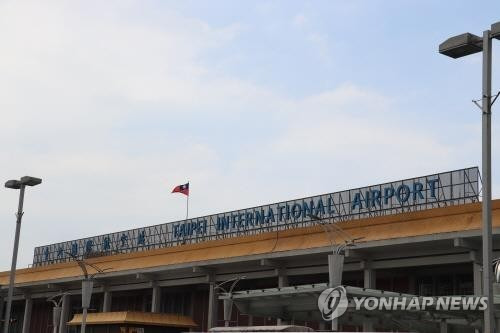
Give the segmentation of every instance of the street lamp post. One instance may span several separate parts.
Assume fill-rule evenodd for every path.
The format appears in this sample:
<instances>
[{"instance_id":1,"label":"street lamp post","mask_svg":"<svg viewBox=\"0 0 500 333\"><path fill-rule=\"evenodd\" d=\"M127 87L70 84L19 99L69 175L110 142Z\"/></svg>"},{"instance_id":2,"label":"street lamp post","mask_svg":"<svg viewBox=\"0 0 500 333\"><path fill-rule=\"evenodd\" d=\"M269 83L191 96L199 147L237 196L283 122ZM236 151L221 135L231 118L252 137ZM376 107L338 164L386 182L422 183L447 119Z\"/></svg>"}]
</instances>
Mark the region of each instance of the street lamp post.
<instances>
[{"instance_id":1,"label":"street lamp post","mask_svg":"<svg viewBox=\"0 0 500 333\"><path fill-rule=\"evenodd\" d=\"M46 300L53 303L53 315L52 319L53 325L53 333L58 333L59 331L59 327L62 310L61 304L63 301L63 297L70 294L66 293L63 293L50 297L50 298ZM60 297L58 301L54 300L58 297Z\"/></svg>"},{"instance_id":2,"label":"street lamp post","mask_svg":"<svg viewBox=\"0 0 500 333\"><path fill-rule=\"evenodd\" d=\"M16 270L18 250L19 240L20 234L21 222L23 214L23 208L25 188L27 186L35 186L41 183L43 181L38 178L28 176L24 176L19 180L10 180L5 183L5 188L15 189L19 189L20 191L18 209L16 216L16 227L12 260L10 274L8 294L7 301L4 324L3 333L9 333L12 301Z\"/></svg>"},{"instance_id":3,"label":"street lamp post","mask_svg":"<svg viewBox=\"0 0 500 333\"><path fill-rule=\"evenodd\" d=\"M223 306L224 304L224 325L225 327L229 327L231 318L233 303L232 294L234 288L239 281L246 278L246 276L238 276L238 277L224 281L217 285L214 289L216 291L219 289L223 290L228 296L228 298L224 299ZM222 286L227 283L231 282L232 280L233 282L228 290L227 290L223 287Z\"/></svg>"},{"instance_id":4,"label":"street lamp post","mask_svg":"<svg viewBox=\"0 0 500 333\"><path fill-rule=\"evenodd\" d=\"M77 263L82 271L84 278L82 281L82 320L80 333L86 333L86 323L88 311L90 304L93 291L94 277L99 274L103 274L107 270L113 269L110 267L102 269L95 265L78 258L78 256L68 252L68 253ZM95 270L95 274L89 274L87 269L87 265Z\"/></svg>"},{"instance_id":5,"label":"street lamp post","mask_svg":"<svg viewBox=\"0 0 500 333\"><path fill-rule=\"evenodd\" d=\"M488 333L494 333L494 308L492 284L493 280L492 263L492 232L491 209L491 111L492 101L491 90L492 38L500 39L500 21L491 26L491 30L484 30L482 38L472 34L468 33L452 37L439 45L439 53L454 58L458 58L483 51L482 70L482 103L481 107L482 111L482 190L483 194L482 205L482 227L483 281L483 296L487 297L488 305L484 312L484 319L483 332Z\"/></svg>"},{"instance_id":6,"label":"street lamp post","mask_svg":"<svg viewBox=\"0 0 500 333\"><path fill-rule=\"evenodd\" d=\"M314 223L320 225L329 239L331 245L332 253L328 255L329 288L334 288L342 283L342 277L344 261L344 254L346 247L355 245L355 242L361 238L353 238L341 228L334 223L330 223L326 222L321 218L310 213L309 216ZM333 318L331 324L332 331L338 331L339 326L338 323L338 318ZM343 244L335 244L335 238L336 234L345 240Z\"/></svg>"},{"instance_id":7,"label":"street lamp post","mask_svg":"<svg viewBox=\"0 0 500 333\"><path fill-rule=\"evenodd\" d=\"M82 306L83 310L82 317L81 329L81 333L85 333L86 331L86 323L88 310L90 306L90 303L93 290L93 284L94 282L92 277L88 278L87 276L82 282Z\"/></svg>"}]
</instances>

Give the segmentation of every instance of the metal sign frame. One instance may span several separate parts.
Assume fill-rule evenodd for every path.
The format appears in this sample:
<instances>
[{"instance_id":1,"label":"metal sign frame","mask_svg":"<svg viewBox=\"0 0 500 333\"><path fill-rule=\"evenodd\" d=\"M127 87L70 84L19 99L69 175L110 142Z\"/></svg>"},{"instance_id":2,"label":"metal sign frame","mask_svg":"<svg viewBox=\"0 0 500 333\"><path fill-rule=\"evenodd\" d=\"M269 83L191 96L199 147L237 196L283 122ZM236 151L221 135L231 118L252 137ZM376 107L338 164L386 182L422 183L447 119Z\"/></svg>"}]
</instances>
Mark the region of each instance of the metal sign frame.
<instances>
[{"instance_id":1,"label":"metal sign frame","mask_svg":"<svg viewBox=\"0 0 500 333\"><path fill-rule=\"evenodd\" d=\"M331 193L205 216L91 237L43 246L36 247L34 253L33 266L37 266L72 260L72 255L81 258L139 251L241 236L313 225L310 214L323 218L332 218L334 222L345 221L410 212L446 206L478 202L481 179L478 167L471 167L452 171Z\"/></svg>"}]
</instances>

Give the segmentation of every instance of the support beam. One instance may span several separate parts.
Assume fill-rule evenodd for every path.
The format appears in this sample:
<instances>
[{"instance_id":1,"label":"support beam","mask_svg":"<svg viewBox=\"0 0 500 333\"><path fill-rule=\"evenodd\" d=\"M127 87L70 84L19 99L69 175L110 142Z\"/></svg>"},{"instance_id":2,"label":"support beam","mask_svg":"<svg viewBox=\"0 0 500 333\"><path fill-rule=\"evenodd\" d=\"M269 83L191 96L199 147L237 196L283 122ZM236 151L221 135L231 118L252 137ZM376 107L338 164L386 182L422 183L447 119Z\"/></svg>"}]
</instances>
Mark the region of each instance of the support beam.
<instances>
[{"instance_id":1,"label":"support beam","mask_svg":"<svg viewBox=\"0 0 500 333\"><path fill-rule=\"evenodd\" d=\"M156 282L162 287L170 287L188 285L195 285L207 283L207 278L206 276L204 277L184 278L168 280L160 281Z\"/></svg>"},{"instance_id":2,"label":"support beam","mask_svg":"<svg viewBox=\"0 0 500 333\"><path fill-rule=\"evenodd\" d=\"M446 320L447 319L442 319L440 322L440 333L448 333L448 326Z\"/></svg>"},{"instance_id":3,"label":"support beam","mask_svg":"<svg viewBox=\"0 0 500 333\"><path fill-rule=\"evenodd\" d=\"M278 288L287 287L289 284L287 273L285 268L279 268L277 269L276 270L276 274L278 278Z\"/></svg>"},{"instance_id":4,"label":"support beam","mask_svg":"<svg viewBox=\"0 0 500 333\"><path fill-rule=\"evenodd\" d=\"M151 281L156 279L156 275L152 273L136 273L135 276L136 280L146 280Z\"/></svg>"},{"instance_id":5,"label":"support beam","mask_svg":"<svg viewBox=\"0 0 500 333\"><path fill-rule=\"evenodd\" d=\"M59 326L59 333L67 333L68 330L67 323L69 321L71 297L69 294L62 295L61 314Z\"/></svg>"},{"instance_id":6,"label":"support beam","mask_svg":"<svg viewBox=\"0 0 500 333\"><path fill-rule=\"evenodd\" d=\"M207 330L216 326L217 322L217 292L215 289L215 273L211 273L213 274L209 274L209 294L208 303L207 326Z\"/></svg>"},{"instance_id":7,"label":"support beam","mask_svg":"<svg viewBox=\"0 0 500 333\"><path fill-rule=\"evenodd\" d=\"M371 257L367 250L363 250L348 248L346 248L344 251L344 256L347 258L367 259L370 259Z\"/></svg>"},{"instance_id":8,"label":"support beam","mask_svg":"<svg viewBox=\"0 0 500 333\"><path fill-rule=\"evenodd\" d=\"M159 313L160 312L161 300L161 287L157 284L156 283L153 285L152 292L152 297L151 308L151 312L155 313Z\"/></svg>"},{"instance_id":9,"label":"support beam","mask_svg":"<svg viewBox=\"0 0 500 333\"><path fill-rule=\"evenodd\" d=\"M462 253L458 254L451 254L436 256L424 257L420 257L401 259L393 259L377 261L373 261L373 269L385 269L405 267L425 266L434 265L440 265L462 263L470 262L471 259L468 253Z\"/></svg>"},{"instance_id":10,"label":"support beam","mask_svg":"<svg viewBox=\"0 0 500 333\"><path fill-rule=\"evenodd\" d=\"M473 285L473 292L475 296L482 296L482 260L481 255L479 251L471 251L470 256L472 260ZM480 329L474 329L475 333L480 333Z\"/></svg>"},{"instance_id":11,"label":"support beam","mask_svg":"<svg viewBox=\"0 0 500 333\"><path fill-rule=\"evenodd\" d=\"M146 312L151 311L152 309L152 304L151 302L151 307L148 308L148 295L149 294L145 293L142 295L141 310L139 311ZM151 290L153 287L154 286L151 286ZM151 300L152 302L152 299Z\"/></svg>"},{"instance_id":12,"label":"support beam","mask_svg":"<svg viewBox=\"0 0 500 333\"><path fill-rule=\"evenodd\" d=\"M30 333L30 327L32 311L32 306L33 304L32 299L30 295L25 295L25 306L23 320L23 324L22 333Z\"/></svg>"},{"instance_id":13,"label":"support beam","mask_svg":"<svg viewBox=\"0 0 500 333\"><path fill-rule=\"evenodd\" d=\"M112 293L110 290L106 289L105 290L103 294L103 299L102 312L109 312L111 311L112 303Z\"/></svg>"},{"instance_id":14,"label":"support beam","mask_svg":"<svg viewBox=\"0 0 500 333\"><path fill-rule=\"evenodd\" d=\"M190 296L189 317L194 318L195 312L196 293L195 291L191 291ZM189 328L189 332L194 332L194 330L193 328Z\"/></svg>"},{"instance_id":15,"label":"support beam","mask_svg":"<svg viewBox=\"0 0 500 333\"><path fill-rule=\"evenodd\" d=\"M336 287L342 284L342 279L344 260L344 254L329 254L328 257L329 284L329 287ZM339 326L338 322L338 318L332 319L331 327L333 331L338 331Z\"/></svg>"},{"instance_id":16,"label":"support beam","mask_svg":"<svg viewBox=\"0 0 500 333\"><path fill-rule=\"evenodd\" d=\"M0 297L0 318L4 319L4 311L5 303L5 299L4 297Z\"/></svg>"},{"instance_id":17,"label":"support beam","mask_svg":"<svg viewBox=\"0 0 500 333\"><path fill-rule=\"evenodd\" d=\"M363 270L363 274L364 280L363 279L364 288L372 289L376 289L376 271L372 267L372 261L362 261L361 266ZM363 332L373 332L374 330L373 322L373 318L364 315L363 322Z\"/></svg>"},{"instance_id":18,"label":"support beam","mask_svg":"<svg viewBox=\"0 0 500 333\"><path fill-rule=\"evenodd\" d=\"M271 267L279 268L284 266L284 264L282 261L274 259L261 259L260 262L260 266Z\"/></svg>"},{"instance_id":19,"label":"support beam","mask_svg":"<svg viewBox=\"0 0 500 333\"><path fill-rule=\"evenodd\" d=\"M481 257L480 256L479 252L473 251L471 251L472 264L473 282L473 289L474 295L479 296L483 295L482 294L482 263L479 257Z\"/></svg>"},{"instance_id":20,"label":"support beam","mask_svg":"<svg viewBox=\"0 0 500 333\"><path fill-rule=\"evenodd\" d=\"M453 246L457 248L460 248L472 250L478 250L482 247L481 246L480 242L464 238L455 238L453 241Z\"/></svg>"},{"instance_id":21,"label":"support beam","mask_svg":"<svg viewBox=\"0 0 500 333\"><path fill-rule=\"evenodd\" d=\"M209 274L213 272L214 270L214 268L206 266L193 266L192 268L192 272L194 273Z\"/></svg>"},{"instance_id":22,"label":"support beam","mask_svg":"<svg viewBox=\"0 0 500 333\"><path fill-rule=\"evenodd\" d=\"M276 274L278 277L278 288L280 288L287 287L289 284L288 277L286 274L286 269L284 268L277 268L276 270ZM284 325L287 323L281 318L277 318L277 325Z\"/></svg>"},{"instance_id":23,"label":"support beam","mask_svg":"<svg viewBox=\"0 0 500 333\"><path fill-rule=\"evenodd\" d=\"M141 273L136 273L135 275L135 279L138 280L149 280L146 275L147 274Z\"/></svg>"},{"instance_id":24,"label":"support beam","mask_svg":"<svg viewBox=\"0 0 500 333\"><path fill-rule=\"evenodd\" d=\"M214 283L216 282L215 278L216 274L216 272L215 268L206 266L194 266L192 269L193 273L200 273L205 275L205 281L203 282L211 283L209 282L213 279L211 278L214 277Z\"/></svg>"},{"instance_id":25,"label":"support beam","mask_svg":"<svg viewBox=\"0 0 500 333\"><path fill-rule=\"evenodd\" d=\"M473 250L469 252L469 255L470 261L475 262L476 262L482 265L482 255L479 250Z\"/></svg>"}]
</instances>

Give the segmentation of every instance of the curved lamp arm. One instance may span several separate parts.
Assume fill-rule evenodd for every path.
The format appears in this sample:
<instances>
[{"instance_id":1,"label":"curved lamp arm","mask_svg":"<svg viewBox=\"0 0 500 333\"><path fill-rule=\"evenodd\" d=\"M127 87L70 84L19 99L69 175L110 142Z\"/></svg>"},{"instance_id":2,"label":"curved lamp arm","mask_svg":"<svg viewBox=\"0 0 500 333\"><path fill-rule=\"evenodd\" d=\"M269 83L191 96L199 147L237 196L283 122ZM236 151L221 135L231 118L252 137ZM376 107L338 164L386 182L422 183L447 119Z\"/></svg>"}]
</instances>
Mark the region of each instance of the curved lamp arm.
<instances>
[{"instance_id":1,"label":"curved lamp arm","mask_svg":"<svg viewBox=\"0 0 500 333\"><path fill-rule=\"evenodd\" d=\"M226 293L231 293L234 288L239 281L246 278L246 276L239 276L234 278L233 278L222 282L215 286L215 290L220 289L224 291ZM232 280L233 282L228 292L224 287L221 286L227 283L231 282Z\"/></svg>"}]
</instances>

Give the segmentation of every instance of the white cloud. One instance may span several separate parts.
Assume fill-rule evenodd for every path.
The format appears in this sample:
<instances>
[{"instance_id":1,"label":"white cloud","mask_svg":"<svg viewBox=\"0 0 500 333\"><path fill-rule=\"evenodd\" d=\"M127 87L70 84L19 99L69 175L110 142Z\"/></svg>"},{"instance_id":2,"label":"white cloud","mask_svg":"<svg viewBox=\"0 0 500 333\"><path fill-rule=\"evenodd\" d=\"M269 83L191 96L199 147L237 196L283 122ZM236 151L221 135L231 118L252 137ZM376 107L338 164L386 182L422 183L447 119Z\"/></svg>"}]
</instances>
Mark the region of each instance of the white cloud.
<instances>
[{"instance_id":1,"label":"white cloud","mask_svg":"<svg viewBox=\"0 0 500 333\"><path fill-rule=\"evenodd\" d=\"M167 11L157 15L149 11L147 18L133 14L142 6L140 2L48 2L5 2L0 5L0 113L2 121L0 165L3 179L27 174L44 177L44 184L27 192L20 258L21 267L31 262L32 246L180 219L184 216L184 197L169 194L172 187L189 179L191 183L191 213L198 215L329 191L443 169L454 164L460 152L432 137L432 128L400 118L395 110L397 102L378 92L351 83L301 99L295 99L214 69L202 60L205 52L216 49L238 38L239 25L216 28L204 22ZM8 268L17 196L13 191L0 191L0 209L2 238L0 260ZM314 41L327 53L328 45L326 37L318 35Z\"/></svg>"}]
</instances>

